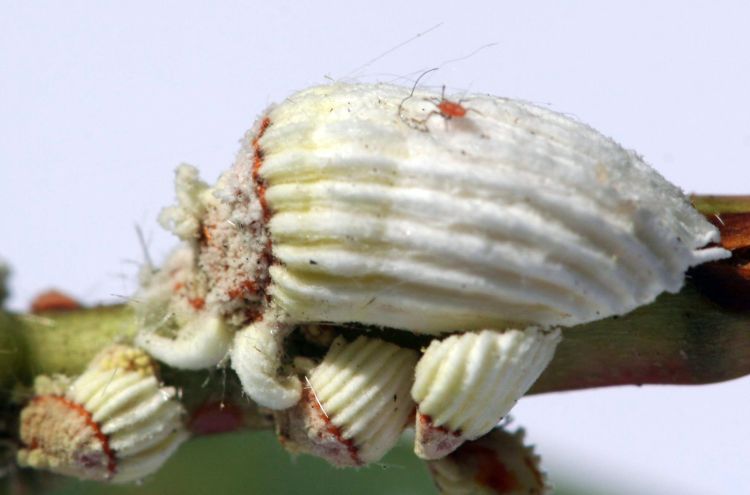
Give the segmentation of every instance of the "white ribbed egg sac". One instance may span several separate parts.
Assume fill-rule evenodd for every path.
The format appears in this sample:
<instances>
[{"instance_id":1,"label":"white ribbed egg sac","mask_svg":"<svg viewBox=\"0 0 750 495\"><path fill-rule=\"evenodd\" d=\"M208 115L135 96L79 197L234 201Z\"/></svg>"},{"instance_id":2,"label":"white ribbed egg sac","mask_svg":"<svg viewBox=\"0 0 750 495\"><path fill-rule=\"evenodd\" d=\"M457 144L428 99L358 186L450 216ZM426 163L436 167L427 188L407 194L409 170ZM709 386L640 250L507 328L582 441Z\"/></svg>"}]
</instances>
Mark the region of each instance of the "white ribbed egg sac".
<instances>
[{"instance_id":1,"label":"white ribbed egg sac","mask_svg":"<svg viewBox=\"0 0 750 495\"><path fill-rule=\"evenodd\" d=\"M274 260L269 292L292 321L360 322L431 334L450 331L574 325L626 312L652 301L659 293L679 291L688 267L728 255L724 250L705 246L718 240L718 231L693 209L686 197L634 154L591 128L567 116L525 102L485 95L467 95L459 101L466 115L451 117L440 113L435 93L388 85L339 83L307 89L271 108L263 118L262 131L254 137L256 189L268 213Z\"/></svg>"},{"instance_id":2,"label":"white ribbed egg sac","mask_svg":"<svg viewBox=\"0 0 750 495\"><path fill-rule=\"evenodd\" d=\"M119 345L106 349L96 358L85 372L72 382L64 394L49 394L36 396L23 410L21 416L21 439L26 447L18 451L20 464L81 478L122 483L139 480L157 470L188 436L183 426L184 409L175 396L175 388L161 386L154 372L154 365L145 353L137 349Z\"/></svg>"},{"instance_id":3,"label":"white ribbed egg sac","mask_svg":"<svg viewBox=\"0 0 750 495\"><path fill-rule=\"evenodd\" d=\"M417 352L378 339L361 336L349 343L342 336L335 339L321 364L314 368L307 379L300 402L295 407L276 414L277 428L282 442L289 450L309 453L323 458L336 466L362 466L379 460L395 445L413 414L415 406L409 394L413 379L413 370L418 358Z\"/></svg>"},{"instance_id":4,"label":"white ribbed egg sac","mask_svg":"<svg viewBox=\"0 0 750 495\"><path fill-rule=\"evenodd\" d=\"M467 440L476 439L492 430L534 383L550 362L561 337L559 331L543 331L533 327L521 331L517 330L470 332L432 341L417 365L415 382L411 390L412 397L418 406L416 418L415 452L422 458L433 459L445 456Z\"/></svg>"}]
</instances>

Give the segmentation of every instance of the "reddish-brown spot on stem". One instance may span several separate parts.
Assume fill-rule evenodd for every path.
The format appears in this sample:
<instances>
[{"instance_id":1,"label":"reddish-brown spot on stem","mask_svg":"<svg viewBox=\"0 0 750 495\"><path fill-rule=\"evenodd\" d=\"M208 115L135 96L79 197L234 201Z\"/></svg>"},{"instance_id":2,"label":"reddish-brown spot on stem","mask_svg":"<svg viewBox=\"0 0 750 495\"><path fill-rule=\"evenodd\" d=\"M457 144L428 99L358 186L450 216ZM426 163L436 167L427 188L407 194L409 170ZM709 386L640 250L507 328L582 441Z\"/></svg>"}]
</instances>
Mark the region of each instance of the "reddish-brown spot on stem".
<instances>
[{"instance_id":1,"label":"reddish-brown spot on stem","mask_svg":"<svg viewBox=\"0 0 750 495\"><path fill-rule=\"evenodd\" d=\"M726 213L724 214L710 214L705 217L721 231L721 245L732 252L732 258L704 264L693 269L689 272L696 284L703 294L710 299L725 308L740 311L750 311L750 213Z\"/></svg>"},{"instance_id":2,"label":"reddish-brown spot on stem","mask_svg":"<svg viewBox=\"0 0 750 495\"><path fill-rule=\"evenodd\" d=\"M60 312L80 309L82 305L70 296L57 290L52 289L41 293L32 300L30 311L35 314L57 311Z\"/></svg>"},{"instance_id":3,"label":"reddish-brown spot on stem","mask_svg":"<svg viewBox=\"0 0 750 495\"><path fill-rule=\"evenodd\" d=\"M189 421L188 426L191 432L197 435L207 435L235 431L243 427L244 423L242 410L233 404L215 401L211 401L204 404L197 408L193 413Z\"/></svg>"},{"instance_id":4,"label":"reddish-brown spot on stem","mask_svg":"<svg viewBox=\"0 0 750 495\"><path fill-rule=\"evenodd\" d=\"M750 247L750 213L726 213L722 214L714 214L706 215L706 218L720 230L721 234L721 245L727 249L733 251L739 249Z\"/></svg>"}]
</instances>

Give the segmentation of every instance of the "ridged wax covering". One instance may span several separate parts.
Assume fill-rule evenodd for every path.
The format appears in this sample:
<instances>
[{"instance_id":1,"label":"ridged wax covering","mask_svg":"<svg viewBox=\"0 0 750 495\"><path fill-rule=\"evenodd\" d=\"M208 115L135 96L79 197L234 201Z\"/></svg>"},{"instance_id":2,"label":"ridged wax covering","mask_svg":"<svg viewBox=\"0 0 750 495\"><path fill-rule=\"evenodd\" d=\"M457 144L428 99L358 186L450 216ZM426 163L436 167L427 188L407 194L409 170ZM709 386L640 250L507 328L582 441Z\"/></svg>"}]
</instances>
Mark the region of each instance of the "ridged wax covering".
<instances>
[{"instance_id":1,"label":"ridged wax covering","mask_svg":"<svg viewBox=\"0 0 750 495\"><path fill-rule=\"evenodd\" d=\"M294 406L300 399L302 391L301 382L296 375L283 372L282 360L285 354L283 343L291 328L287 325L279 323L280 317L270 311L264 318L237 332L234 338L231 354L231 364L238 376L245 392L255 402L264 407L275 409L284 409Z\"/></svg>"},{"instance_id":2,"label":"ridged wax covering","mask_svg":"<svg viewBox=\"0 0 750 495\"><path fill-rule=\"evenodd\" d=\"M194 250L186 242L172 252L163 267L157 271L145 274L142 288L136 296L134 303L139 325L141 329L135 340L137 345L147 350L155 358L179 369L200 369L214 366L228 354L233 335L225 321L216 310L205 308L206 284L205 278L196 265Z\"/></svg>"},{"instance_id":3,"label":"ridged wax covering","mask_svg":"<svg viewBox=\"0 0 750 495\"><path fill-rule=\"evenodd\" d=\"M418 405L416 424L415 451L421 458L432 459L442 457L457 447L465 440L473 440L491 431L533 384L551 360L560 338L560 331L545 332L533 327L522 331L515 330L471 332L449 337L441 341L434 339L420 360L416 370L415 382L411 390L412 397Z\"/></svg>"},{"instance_id":4,"label":"ridged wax covering","mask_svg":"<svg viewBox=\"0 0 750 495\"><path fill-rule=\"evenodd\" d=\"M361 466L378 460L396 444L414 410L414 404L408 392L413 381L413 370L418 357L416 352L381 340L361 336L349 344L342 336L336 339L322 362L310 374L300 402L295 408L277 414L278 429L283 442L290 450L306 452L321 457L338 466Z\"/></svg>"},{"instance_id":5,"label":"ridged wax covering","mask_svg":"<svg viewBox=\"0 0 750 495\"><path fill-rule=\"evenodd\" d=\"M560 114L520 101L481 95L464 96L465 116L448 120L437 111L436 94L417 90L411 98L407 88L388 85L334 84L304 90L269 110L263 120L269 124L257 142L262 152L259 173L271 217L269 225L276 263L270 267L272 296L295 321L363 322L426 333L474 329L577 324L627 312L654 299L660 292L680 290L687 267L727 255L721 248L702 249L718 239L718 231L693 209L684 195L631 152L587 126Z\"/></svg>"},{"instance_id":6,"label":"ridged wax covering","mask_svg":"<svg viewBox=\"0 0 750 495\"><path fill-rule=\"evenodd\" d=\"M20 450L18 456L20 464L86 479L103 480L119 483L138 480L157 470L187 437L183 424L184 408L175 398L176 391L171 387L161 387L156 376L154 364L144 352L128 346L114 346L104 350L81 376L58 392L43 379L38 381L46 386L49 393L36 396L22 411L20 437L26 447Z\"/></svg>"},{"instance_id":7,"label":"ridged wax covering","mask_svg":"<svg viewBox=\"0 0 750 495\"><path fill-rule=\"evenodd\" d=\"M448 456L439 460L427 462L434 481L441 495L543 495L551 492L551 488L547 482L545 473L541 470L539 457L534 453L532 448L524 445L524 431L520 429L513 433L498 428L476 441L468 442Z\"/></svg>"}]
</instances>

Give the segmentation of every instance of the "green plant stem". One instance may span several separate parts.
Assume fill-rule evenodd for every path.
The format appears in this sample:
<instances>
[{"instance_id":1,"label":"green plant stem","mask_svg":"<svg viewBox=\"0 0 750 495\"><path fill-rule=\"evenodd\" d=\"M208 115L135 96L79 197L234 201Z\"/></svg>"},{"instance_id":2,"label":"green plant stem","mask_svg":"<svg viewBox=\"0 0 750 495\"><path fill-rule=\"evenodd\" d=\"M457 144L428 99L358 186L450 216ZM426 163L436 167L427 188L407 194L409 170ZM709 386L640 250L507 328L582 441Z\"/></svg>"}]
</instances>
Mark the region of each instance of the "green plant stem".
<instances>
[{"instance_id":1,"label":"green plant stem","mask_svg":"<svg viewBox=\"0 0 750 495\"><path fill-rule=\"evenodd\" d=\"M696 209L706 215L717 214L744 213L750 212L750 195L692 195L691 200Z\"/></svg>"},{"instance_id":2,"label":"green plant stem","mask_svg":"<svg viewBox=\"0 0 750 495\"><path fill-rule=\"evenodd\" d=\"M564 339L558 349L554 360L531 391L537 393L612 385L656 383L691 384L718 382L750 374L750 313L725 310L702 295L690 282L679 294L661 296L655 303L641 308L625 316L610 318L564 330ZM34 375L59 373L74 375L80 372L99 349L113 341L128 342L135 333L132 311L124 305L86 309L44 316L5 315L0 321L3 351L2 381L6 384L18 381L28 384ZM193 374L202 377L195 385L204 390L197 395L206 396L202 381L209 372L183 372L169 370L170 377L184 381ZM186 391L186 396L194 396L193 391Z\"/></svg>"},{"instance_id":3,"label":"green plant stem","mask_svg":"<svg viewBox=\"0 0 750 495\"><path fill-rule=\"evenodd\" d=\"M40 315L28 314L15 315L6 313L0 323L0 351L11 360L15 377L27 381L36 375L57 373L72 375L79 373L90 359L102 348L109 343L130 341L135 334L136 328L132 310L125 305L115 305L80 309L75 311L53 312ZM7 386L9 378L7 369L5 374L0 375L0 383Z\"/></svg>"},{"instance_id":4,"label":"green plant stem","mask_svg":"<svg viewBox=\"0 0 750 495\"><path fill-rule=\"evenodd\" d=\"M564 330L564 337L551 364L533 387L531 393L552 392L614 385L669 384L699 384L724 381L750 374L750 313L729 311L712 302L702 295L693 283L688 283L679 294L661 296L655 303L641 308L623 317L606 319Z\"/></svg>"}]
</instances>

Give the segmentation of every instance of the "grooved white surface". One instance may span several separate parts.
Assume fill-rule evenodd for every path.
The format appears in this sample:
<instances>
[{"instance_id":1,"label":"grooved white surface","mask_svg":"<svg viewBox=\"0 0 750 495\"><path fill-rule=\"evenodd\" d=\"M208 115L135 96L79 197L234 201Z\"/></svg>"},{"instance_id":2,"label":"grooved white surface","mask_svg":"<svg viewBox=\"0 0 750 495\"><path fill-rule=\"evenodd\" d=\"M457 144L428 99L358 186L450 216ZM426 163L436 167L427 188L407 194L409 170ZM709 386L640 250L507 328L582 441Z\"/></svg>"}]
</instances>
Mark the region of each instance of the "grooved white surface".
<instances>
[{"instance_id":1,"label":"grooved white surface","mask_svg":"<svg viewBox=\"0 0 750 495\"><path fill-rule=\"evenodd\" d=\"M459 433L464 439L475 439L491 430L510 410L536 380L552 358L561 336L559 331L544 333L534 327L521 331L517 330L472 332L449 337L441 341L435 339L424 353L416 369L412 397L418 404L419 412L429 416L434 425Z\"/></svg>"},{"instance_id":2,"label":"grooved white surface","mask_svg":"<svg viewBox=\"0 0 750 495\"><path fill-rule=\"evenodd\" d=\"M85 372L72 383L66 394L67 398L85 408L107 438L116 460L116 471L111 481L118 483L132 482L156 471L188 436L183 424L184 408L176 398L176 390L171 387L161 387L156 376L150 373L114 368L99 369L95 361Z\"/></svg>"},{"instance_id":3,"label":"grooved white surface","mask_svg":"<svg viewBox=\"0 0 750 495\"><path fill-rule=\"evenodd\" d=\"M259 405L273 409L285 409L291 407L300 400L301 393L301 384L296 375L282 376L279 371L282 366L283 341L288 331L286 327L279 325L271 315L267 315L264 319L249 325L235 334L231 351L231 364L238 376L245 392Z\"/></svg>"},{"instance_id":4,"label":"grooved white surface","mask_svg":"<svg viewBox=\"0 0 750 495\"><path fill-rule=\"evenodd\" d=\"M414 408L409 392L414 378L414 370L418 357L417 353L380 340L360 336L349 344L341 336L335 340L322 363L310 373L309 382L322 409L334 426L340 427L343 438L352 439L358 448L358 454L364 463L377 461L396 444Z\"/></svg>"},{"instance_id":5,"label":"grooved white surface","mask_svg":"<svg viewBox=\"0 0 750 495\"><path fill-rule=\"evenodd\" d=\"M265 153L260 173L267 183L266 196L272 215L269 227L278 264L271 269L271 293L292 319L303 321L361 322L429 333L531 325L573 325L629 311L652 300L663 291L678 292L688 267L727 255L722 249L703 247L719 238L716 229L692 208L682 193L632 153L588 126L566 116L521 101L475 94L463 95L466 116L448 120L436 111L439 94L397 86L335 83L300 91L268 111L271 124L258 142Z\"/></svg>"}]
</instances>

